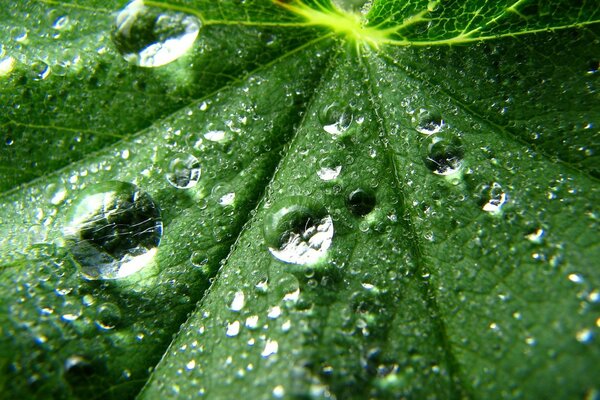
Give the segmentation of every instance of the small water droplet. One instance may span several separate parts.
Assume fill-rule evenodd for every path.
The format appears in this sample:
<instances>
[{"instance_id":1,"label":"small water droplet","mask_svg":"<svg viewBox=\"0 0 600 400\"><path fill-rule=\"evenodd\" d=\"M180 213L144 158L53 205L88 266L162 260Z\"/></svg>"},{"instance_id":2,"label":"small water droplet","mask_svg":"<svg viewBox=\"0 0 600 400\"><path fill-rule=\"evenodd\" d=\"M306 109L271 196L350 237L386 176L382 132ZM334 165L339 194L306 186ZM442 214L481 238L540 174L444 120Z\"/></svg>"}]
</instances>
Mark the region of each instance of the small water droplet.
<instances>
[{"instance_id":1,"label":"small water droplet","mask_svg":"<svg viewBox=\"0 0 600 400\"><path fill-rule=\"evenodd\" d=\"M445 123L441 115L437 112L424 109L420 109L413 118L417 131L423 134L428 135L439 133L445 125Z\"/></svg>"},{"instance_id":2,"label":"small water droplet","mask_svg":"<svg viewBox=\"0 0 600 400\"><path fill-rule=\"evenodd\" d=\"M539 228L534 231L526 235L525 237L530 241L537 244L541 243L543 238L545 234L544 230L541 228Z\"/></svg>"},{"instance_id":3,"label":"small water droplet","mask_svg":"<svg viewBox=\"0 0 600 400\"><path fill-rule=\"evenodd\" d=\"M459 140L455 137L448 139L440 137L434 137L427 148L427 155L424 161L427 168L437 175L451 175L459 171L462 165L463 155L463 151Z\"/></svg>"},{"instance_id":4,"label":"small water droplet","mask_svg":"<svg viewBox=\"0 0 600 400\"><path fill-rule=\"evenodd\" d=\"M188 371L194 369L196 365L196 361L195 360L191 360L187 363L186 364L186 368Z\"/></svg>"},{"instance_id":5,"label":"small water droplet","mask_svg":"<svg viewBox=\"0 0 600 400\"><path fill-rule=\"evenodd\" d=\"M285 390L283 386L282 385L278 385L273 389L272 393L275 398L283 398L285 395Z\"/></svg>"},{"instance_id":6,"label":"small water droplet","mask_svg":"<svg viewBox=\"0 0 600 400\"><path fill-rule=\"evenodd\" d=\"M238 321L234 321L234 322L227 325L226 334L229 337L233 337L238 335L240 330L240 322Z\"/></svg>"},{"instance_id":7,"label":"small water droplet","mask_svg":"<svg viewBox=\"0 0 600 400\"><path fill-rule=\"evenodd\" d=\"M192 155L188 154L179 154L174 157L170 161L166 175L167 181L174 187L180 189L188 189L197 185L201 175L201 168L198 159Z\"/></svg>"},{"instance_id":8,"label":"small water droplet","mask_svg":"<svg viewBox=\"0 0 600 400\"><path fill-rule=\"evenodd\" d=\"M579 330L576 334L576 340L584 344L589 344L592 340L594 335L591 329L585 329Z\"/></svg>"},{"instance_id":9,"label":"small water droplet","mask_svg":"<svg viewBox=\"0 0 600 400\"><path fill-rule=\"evenodd\" d=\"M2 59L0 59L0 77L8 76L13 70L16 64L16 62L14 58L9 56Z\"/></svg>"},{"instance_id":10,"label":"small water droplet","mask_svg":"<svg viewBox=\"0 0 600 400\"><path fill-rule=\"evenodd\" d=\"M98 307L96 315L96 325L100 328L104 330L110 330L114 328L120 322L121 318L121 312L118 306L112 303L104 303Z\"/></svg>"},{"instance_id":11,"label":"small water droplet","mask_svg":"<svg viewBox=\"0 0 600 400\"><path fill-rule=\"evenodd\" d=\"M243 292L241 291L237 291L239 292L236 292L232 301L229 308L234 312L238 312L243 309L243 308L245 304L245 296Z\"/></svg>"},{"instance_id":12,"label":"small water droplet","mask_svg":"<svg viewBox=\"0 0 600 400\"><path fill-rule=\"evenodd\" d=\"M256 315L252 315L254 316L247 317L245 324L246 327L250 329L254 329L257 328L258 324L258 319L260 318Z\"/></svg>"},{"instance_id":13,"label":"small water droplet","mask_svg":"<svg viewBox=\"0 0 600 400\"><path fill-rule=\"evenodd\" d=\"M80 385L85 382L89 380L97 371L93 364L83 357L78 355L75 355L67 358L64 364L64 374L65 378L69 383L73 387Z\"/></svg>"},{"instance_id":14,"label":"small water droplet","mask_svg":"<svg viewBox=\"0 0 600 400\"><path fill-rule=\"evenodd\" d=\"M213 130L207 132L203 135L205 139L215 142L223 142L227 140L227 134L225 131L221 130Z\"/></svg>"},{"instance_id":15,"label":"small water droplet","mask_svg":"<svg viewBox=\"0 0 600 400\"><path fill-rule=\"evenodd\" d=\"M353 115L349 107L344 107L336 103L332 103L324 108L319 115L319 118L324 130L328 133L334 136L339 136L348 130L352 123L353 119Z\"/></svg>"},{"instance_id":16,"label":"small water droplet","mask_svg":"<svg viewBox=\"0 0 600 400\"><path fill-rule=\"evenodd\" d=\"M369 214L373 209L375 207L376 201L375 195L369 191L362 189L356 189L349 194L347 200L347 205L350 210L354 215L359 216L363 216Z\"/></svg>"},{"instance_id":17,"label":"small water droplet","mask_svg":"<svg viewBox=\"0 0 600 400\"><path fill-rule=\"evenodd\" d=\"M332 218L320 207L304 197L290 197L272 208L266 218L263 233L269 250L273 256L282 261L289 263L304 265L314 264L324 258L332 242L334 231Z\"/></svg>"},{"instance_id":18,"label":"small water droplet","mask_svg":"<svg viewBox=\"0 0 600 400\"><path fill-rule=\"evenodd\" d=\"M88 279L114 279L128 276L147 266L155 254L162 235L162 223L159 210L150 196L133 184L115 181L109 181L89 187L82 192L74 204L70 214L70 221L64 232L71 253L81 269L82 274Z\"/></svg>"},{"instance_id":19,"label":"small water droplet","mask_svg":"<svg viewBox=\"0 0 600 400\"><path fill-rule=\"evenodd\" d=\"M265 344L265 346L261 354L262 357L267 358L277 353L278 351L278 342L274 340L268 339Z\"/></svg>"},{"instance_id":20,"label":"small water droplet","mask_svg":"<svg viewBox=\"0 0 600 400\"><path fill-rule=\"evenodd\" d=\"M228 193L222 196L219 200L219 204L223 206L229 206L233 204L235 200L235 196L236 196L234 192L230 193Z\"/></svg>"},{"instance_id":21,"label":"small water droplet","mask_svg":"<svg viewBox=\"0 0 600 400\"><path fill-rule=\"evenodd\" d=\"M274 306L270 308L268 312L267 317L271 319L276 319L281 315L282 311L280 307L278 306Z\"/></svg>"},{"instance_id":22,"label":"small water droplet","mask_svg":"<svg viewBox=\"0 0 600 400\"><path fill-rule=\"evenodd\" d=\"M66 27L69 23L69 17L65 15L66 16L61 16L57 18L54 22L52 26L55 29L60 30Z\"/></svg>"},{"instance_id":23,"label":"small water droplet","mask_svg":"<svg viewBox=\"0 0 600 400\"><path fill-rule=\"evenodd\" d=\"M333 168L324 167L320 168L317 172L317 174L319 178L325 181L330 181L336 179L339 175L341 171L342 167L343 166L337 166Z\"/></svg>"},{"instance_id":24,"label":"small water droplet","mask_svg":"<svg viewBox=\"0 0 600 400\"><path fill-rule=\"evenodd\" d=\"M184 55L193 45L199 33L201 22L194 16L180 12L165 10L154 7L147 7L142 0L134 0L125 7L116 17L116 26L112 38L118 50L128 62L143 67L158 67L174 61Z\"/></svg>"},{"instance_id":25,"label":"small water droplet","mask_svg":"<svg viewBox=\"0 0 600 400\"><path fill-rule=\"evenodd\" d=\"M491 186L486 185L483 190L484 194L484 199L485 203L482 207L482 210L488 212L492 214L497 214L501 213L501 209L507 200L507 196L503 189L499 183L494 182Z\"/></svg>"}]
</instances>

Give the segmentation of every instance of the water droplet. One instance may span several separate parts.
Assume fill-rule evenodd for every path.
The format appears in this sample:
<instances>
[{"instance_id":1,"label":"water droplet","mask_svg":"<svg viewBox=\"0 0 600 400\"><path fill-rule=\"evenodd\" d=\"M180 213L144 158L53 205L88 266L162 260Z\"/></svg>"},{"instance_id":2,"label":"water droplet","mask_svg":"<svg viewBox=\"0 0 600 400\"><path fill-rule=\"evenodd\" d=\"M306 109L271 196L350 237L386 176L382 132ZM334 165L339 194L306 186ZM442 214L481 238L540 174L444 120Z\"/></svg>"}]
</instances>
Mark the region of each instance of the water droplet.
<instances>
[{"instance_id":1,"label":"water droplet","mask_svg":"<svg viewBox=\"0 0 600 400\"><path fill-rule=\"evenodd\" d=\"M167 181L174 187L180 189L188 189L194 187L199 181L201 174L201 168L198 159L192 155L186 154L179 154L172 158L169 164L166 176Z\"/></svg>"},{"instance_id":2,"label":"water droplet","mask_svg":"<svg viewBox=\"0 0 600 400\"><path fill-rule=\"evenodd\" d=\"M440 137L434 137L427 148L427 155L424 161L427 168L437 175L450 175L456 173L462 165L463 151L459 140L455 137L448 139Z\"/></svg>"},{"instance_id":3,"label":"water droplet","mask_svg":"<svg viewBox=\"0 0 600 400\"><path fill-rule=\"evenodd\" d=\"M238 335L240 330L240 322L238 321L234 321L234 322L227 325L226 335L229 337L233 337Z\"/></svg>"},{"instance_id":4,"label":"water droplet","mask_svg":"<svg viewBox=\"0 0 600 400\"><path fill-rule=\"evenodd\" d=\"M100 328L106 330L112 329L120 322L121 318L121 312L118 306L112 303L104 303L98 307L96 315L96 325Z\"/></svg>"},{"instance_id":5,"label":"water droplet","mask_svg":"<svg viewBox=\"0 0 600 400\"><path fill-rule=\"evenodd\" d=\"M285 390L283 386L282 385L278 385L273 389L272 393L275 398L283 398L285 395Z\"/></svg>"},{"instance_id":6,"label":"water droplet","mask_svg":"<svg viewBox=\"0 0 600 400\"><path fill-rule=\"evenodd\" d=\"M484 186L484 199L486 202L482 207L483 210L492 214L499 214L503 205L507 202L507 196L500 184L495 182L490 186Z\"/></svg>"},{"instance_id":7,"label":"water droplet","mask_svg":"<svg viewBox=\"0 0 600 400\"><path fill-rule=\"evenodd\" d=\"M579 284L580 284L584 283L584 279L582 275L574 273L572 273L568 275L569 282L570 281L574 283Z\"/></svg>"},{"instance_id":8,"label":"water droplet","mask_svg":"<svg viewBox=\"0 0 600 400\"><path fill-rule=\"evenodd\" d=\"M266 341L265 346L261 354L262 357L267 358L274 354L278 353L278 342L270 339Z\"/></svg>"},{"instance_id":9,"label":"water droplet","mask_svg":"<svg viewBox=\"0 0 600 400\"><path fill-rule=\"evenodd\" d=\"M70 214L70 222L64 231L71 253L81 269L82 274L89 279L114 279L128 276L147 266L155 254L162 235L162 223L159 210L150 196L133 184L115 181L108 181L85 189L74 204Z\"/></svg>"},{"instance_id":10,"label":"water droplet","mask_svg":"<svg viewBox=\"0 0 600 400\"><path fill-rule=\"evenodd\" d=\"M147 7L142 0L134 0L125 7L116 17L116 27L112 37L117 48L128 62L143 67L158 67L174 61L184 55L192 46L198 35L202 23L196 17L184 13L161 9L156 7Z\"/></svg>"},{"instance_id":11,"label":"water droplet","mask_svg":"<svg viewBox=\"0 0 600 400\"><path fill-rule=\"evenodd\" d=\"M187 363L186 364L186 368L188 371L194 369L196 365L196 361L195 360L191 360Z\"/></svg>"},{"instance_id":12,"label":"water droplet","mask_svg":"<svg viewBox=\"0 0 600 400\"><path fill-rule=\"evenodd\" d=\"M576 334L576 340L580 342L580 343L587 344L591 342L593 338L594 335L591 329L585 329L579 330Z\"/></svg>"},{"instance_id":13,"label":"water droplet","mask_svg":"<svg viewBox=\"0 0 600 400\"><path fill-rule=\"evenodd\" d=\"M331 135L336 136L340 135L347 131L351 125L353 120L353 116L349 107L343 107L336 103L332 103L324 108L319 115L319 118L324 130Z\"/></svg>"},{"instance_id":14,"label":"water droplet","mask_svg":"<svg viewBox=\"0 0 600 400\"><path fill-rule=\"evenodd\" d=\"M361 189L356 189L350 193L347 199L347 205L350 210L354 215L359 216L363 216L371 212L375 206L376 202L376 199L374 194L368 191Z\"/></svg>"},{"instance_id":15,"label":"water droplet","mask_svg":"<svg viewBox=\"0 0 600 400\"><path fill-rule=\"evenodd\" d=\"M247 317L245 324L246 327L250 329L254 329L257 328L258 324L258 319L260 318L256 315L252 315L254 316Z\"/></svg>"},{"instance_id":16,"label":"water droplet","mask_svg":"<svg viewBox=\"0 0 600 400\"><path fill-rule=\"evenodd\" d=\"M203 135L205 139L215 142L223 142L227 140L227 134L225 131L221 130L214 130L207 132Z\"/></svg>"},{"instance_id":17,"label":"water droplet","mask_svg":"<svg viewBox=\"0 0 600 400\"><path fill-rule=\"evenodd\" d=\"M544 230L541 228L539 228L534 231L526 235L525 237L530 241L537 244L541 243L543 238L545 234Z\"/></svg>"},{"instance_id":18,"label":"water droplet","mask_svg":"<svg viewBox=\"0 0 600 400\"><path fill-rule=\"evenodd\" d=\"M31 68L29 74L32 79L37 81L44 80L50 76L51 70L50 66L43 61L39 60L32 63L30 67Z\"/></svg>"},{"instance_id":19,"label":"water droplet","mask_svg":"<svg viewBox=\"0 0 600 400\"><path fill-rule=\"evenodd\" d=\"M330 181L336 179L339 175L341 171L342 167L343 166L337 166L333 168L323 167L317 171L317 176L318 174L319 178L325 181Z\"/></svg>"},{"instance_id":20,"label":"water droplet","mask_svg":"<svg viewBox=\"0 0 600 400\"><path fill-rule=\"evenodd\" d=\"M235 312L239 312L244 307L245 303L245 296L243 292L241 291L237 291L239 292L236 292L232 301L230 305L230 310L234 311Z\"/></svg>"},{"instance_id":21,"label":"water droplet","mask_svg":"<svg viewBox=\"0 0 600 400\"><path fill-rule=\"evenodd\" d=\"M57 18L54 22L52 26L55 29L60 30L66 27L69 23L69 17L65 15L66 16L61 16Z\"/></svg>"},{"instance_id":22,"label":"water droplet","mask_svg":"<svg viewBox=\"0 0 600 400\"><path fill-rule=\"evenodd\" d=\"M271 306L268 312L267 317L271 319L276 319L281 315L282 311L280 307L278 306L273 306L272 308Z\"/></svg>"},{"instance_id":23,"label":"water droplet","mask_svg":"<svg viewBox=\"0 0 600 400\"><path fill-rule=\"evenodd\" d=\"M439 133L445 125L445 123L441 115L437 112L424 109L420 109L418 113L413 118L414 123L415 121L417 131L423 134L428 135Z\"/></svg>"},{"instance_id":24,"label":"water droplet","mask_svg":"<svg viewBox=\"0 0 600 400\"><path fill-rule=\"evenodd\" d=\"M223 195L219 200L219 204L223 206L228 206L233 204L236 196L234 192L233 192Z\"/></svg>"},{"instance_id":25,"label":"water droplet","mask_svg":"<svg viewBox=\"0 0 600 400\"><path fill-rule=\"evenodd\" d=\"M316 263L325 257L327 251L331 245L334 232L333 222L331 216L326 214L325 210L304 197L291 197L281 202L271 209L265 220L265 224L263 232L269 250L273 256L282 261L295 264L306 265Z\"/></svg>"},{"instance_id":26,"label":"water droplet","mask_svg":"<svg viewBox=\"0 0 600 400\"><path fill-rule=\"evenodd\" d=\"M9 56L4 58L0 60L0 77L8 76L13 70L16 64L16 62L14 58Z\"/></svg>"},{"instance_id":27,"label":"water droplet","mask_svg":"<svg viewBox=\"0 0 600 400\"><path fill-rule=\"evenodd\" d=\"M64 366L64 374L65 378L71 386L75 387L81 385L85 382L89 381L95 373L97 373L96 369L92 363L87 360L83 357L78 355L74 355L66 359Z\"/></svg>"}]
</instances>

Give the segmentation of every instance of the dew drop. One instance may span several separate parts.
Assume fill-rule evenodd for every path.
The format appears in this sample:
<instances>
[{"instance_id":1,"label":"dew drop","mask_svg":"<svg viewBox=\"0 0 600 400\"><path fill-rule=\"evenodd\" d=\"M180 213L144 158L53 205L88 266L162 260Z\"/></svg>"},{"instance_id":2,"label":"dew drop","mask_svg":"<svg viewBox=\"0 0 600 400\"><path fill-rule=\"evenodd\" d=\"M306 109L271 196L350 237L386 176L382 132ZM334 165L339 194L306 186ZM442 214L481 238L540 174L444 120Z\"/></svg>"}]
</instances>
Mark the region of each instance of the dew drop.
<instances>
[{"instance_id":1,"label":"dew drop","mask_svg":"<svg viewBox=\"0 0 600 400\"><path fill-rule=\"evenodd\" d=\"M266 218L263 232L268 249L274 257L284 262L302 265L308 265L316 263L324 258L332 242L334 231L332 217L326 214L325 210L304 197L290 197L272 208Z\"/></svg>"},{"instance_id":2,"label":"dew drop","mask_svg":"<svg viewBox=\"0 0 600 400\"><path fill-rule=\"evenodd\" d=\"M243 292L241 291L237 291L239 292L236 292L232 301L229 308L234 312L238 312L243 309L243 308L245 304L245 296Z\"/></svg>"},{"instance_id":3,"label":"dew drop","mask_svg":"<svg viewBox=\"0 0 600 400\"><path fill-rule=\"evenodd\" d=\"M240 322L238 321L234 321L234 322L227 325L226 335L229 337L233 337L238 335L240 330Z\"/></svg>"},{"instance_id":4,"label":"dew drop","mask_svg":"<svg viewBox=\"0 0 600 400\"><path fill-rule=\"evenodd\" d=\"M162 235L162 223L159 209L150 196L131 183L108 181L85 189L76 200L70 213L70 222L64 231L71 254L79 266L83 275L88 279L112 279L126 277L140 270L149 264L155 254Z\"/></svg>"},{"instance_id":5,"label":"dew drop","mask_svg":"<svg viewBox=\"0 0 600 400\"><path fill-rule=\"evenodd\" d=\"M278 342L274 340L268 340L266 341L265 346L261 354L262 357L267 358L277 353L278 351Z\"/></svg>"},{"instance_id":6,"label":"dew drop","mask_svg":"<svg viewBox=\"0 0 600 400\"><path fill-rule=\"evenodd\" d=\"M501 213L501 209L507 200L507 196L500 184L495 181L492 185L484 187L484 197L485 203L482 207L482 210L492 214L497 214Z\"/></svg>"},{"instance_id":7,"label":"dew drop","mask_svg":"<svg viewBox=\"0 0 600 400\"><path fill-rule=\"evenodd\" d=\"M317 172L317 174L319 178L325 181L330 181L336 179L339 175L341 171L342 167L343 166L337 166L333 168L324 167L320 168Z\"/></svg>"},{"instance_id":8,"label":"dew drop","mask_svg":"<svg viewBox=\"0 0 600 400\"><path fill-rule=\"evenodd\" d=\"M424 109L420 109L417 114L413 118L414 123L415 121L417 131L423 134L428 135L439 133L445 125L445 123L440 114L436 112Z\"/></svg>"},{"instance_id":9,"label":"dew drop","mask_svg":"<svg viewBox=\"0 0 600 400\"><path fill-rule=\"evenodd\" d=\"M215 142L225 142L227 139L227 134L225 131L221 130L213 130L207 132L203 135L205 139Z\"/></svg>"},{"instance_id":10,"label":"dew drop","mask_svg":"<svg viewBox=\"0 0 600 400\"><path fill-rule=\"evenodd\" d=\"M61 16L57 18L54 22L52 26L55 29L60 30L66 27L69 23L69 17L65 15L66 16Z\"/></svg>"},{"instance_id":11,"label":"dew drop","mask_svg":"<svg viewBox=\"0 0 600 400\"><path fill-rule=\"evenodd\" d=\"M104 303L98 307L96 315L96 325L100 328L104 330L110 330L114 328L120 322L121 318L121 312L118 306L112 303Z\"/></svg>"},{"instance_id":12,"label":"dew drop","mask_svg":"<svg viewBox=\"0 0 600 400\"><path fill-rule=\"evenodd\" d=\"M376 201L375 195L368 191L361 189L356 189L349 194L347 200L347 205L349 209L354 215L359 216L363 216L370 213L373 209L375 207Z\"/></svg>"},{"instance_id":13,"label":"dew drop","mask_svg":"<svg viewBox=\"0 0 600 400\"><path fill-rule=\"evenodd\" d=\"M197 185L201 175L201 168L198 159L192 155L186 154L179 154L173 157L169 163L166 175L167 181L174 187L180 189L188 189Z\"/></svg>"},{"instance_id":14,"label":"dew drop","mask_svg":"<svg viewBox=\"0 0 600 400\"><path fill-rule=\"evenodd\" d=\"M78 386L89 380L97 372L93 364L83 357L78 355L74 355L66 359L64 363L64 374L65 378L69 383L72 387Z\"/></svg>"},{"instance_id":15,"label":"dew drop","mask_svg":"<svg viewBox=\"0 0 600 400\"><path fill-rule=\"evenodd\" d=\"M158 67L172 62L184 55L192 46L199 33L201 22L195 17L188 14L146 6L143 0L133 0L116 16L116 26L112 38L118 50L128 62L141 67Z\"/></svg>"},{"instance_id":16,"label":"dew drop","mask_svg":"<svg viewBox=\"0 0 600 400\"><path fill-rule=\"evenodd\" d=\"M324 108L319 115L319 119L323 126L323 129L328 133L334 136L339 136L348 130L352 123L353 117L351 110L347 107L343 107L336 103L332 103Z\"/></svg>"},{"instance_id":17,"label":"dew drop","mask_svg":"<svg viewBox=\"0 0 600 400\"><path fill-rule=\"evenodd\" d=\"M451 175L457 172L462 165L463 151L460 142L457 138L446 139L441 137L434 137L427 148L427 155L424 160L426 166L434 173L438 175Z\"/></svg>"}]
</instances>

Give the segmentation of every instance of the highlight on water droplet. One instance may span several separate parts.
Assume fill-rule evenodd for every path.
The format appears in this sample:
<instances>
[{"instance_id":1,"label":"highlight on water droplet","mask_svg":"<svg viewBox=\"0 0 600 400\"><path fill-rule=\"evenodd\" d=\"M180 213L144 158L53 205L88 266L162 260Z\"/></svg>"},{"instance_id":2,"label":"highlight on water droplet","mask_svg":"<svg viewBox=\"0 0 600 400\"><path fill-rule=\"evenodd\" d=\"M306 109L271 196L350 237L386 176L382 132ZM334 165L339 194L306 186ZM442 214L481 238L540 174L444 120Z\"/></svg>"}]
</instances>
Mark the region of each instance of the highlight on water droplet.
<instances>
[{"instance_id":1,"label":"highlight on water droplet","mask_svg":"<svg viewBox=\"0 0 600 400\"><path fill-rule=\"evenodd\" d=\"M116 181L109 181L95 185L83 190L73 205L67 226L64 230L65 238L71 254L78 265L83 276L88 279L113 279L126 277L149 265L155 254L161 238L163 226L159 209L150 196L133 184Z\"/></svg>"},{"instance_id":2,"label":"highlight on water droplet","mask_svg":"<svg viewBox=\"0 0 600 400\"><path fill-rule=\"evenodd\" d=\"M319 119L325 131L334 136L339 136L348 130L353 121L353 115L350 107L344 107L335 102L334 102L323 109L319 114Z\"/></svg>"},{"instance_id":3,"label":"highlight on water droplet","mask_svg":"<svg viewBox=\"0 0 600 400\"><path fill-rule=\"evenodd\" d=\"M134 0L118 13L115 23L115 30L112 35L113 42L119 51L128 62L143 67L159 67L172 62L184 55L193 45L199 33L201 22L195 16L180 12L146 6L143 0Z\"/></svg>"},{"instance_id":4,"label":"highlight on water droplet","mask_svg":"<svg viewBox=\"0 0 600 400\"><path fill-rule=\"evenodd\" d=\"M265 223L263 231L265 240L269 250L274 257L284 262L293 264L306 265L314 264L324 259L331 245L334 234L333 218L320 206L309 199L299 196L294 196L281 201L270 209L268 214L265 218Z\"/></svg>"},{"instance_id":5,"label":"highlight on water droplet","mask_svg":"<svg viewBox=\"0 0 600 400\"><path fill-rule=\"evenodd\" d=\"M178 154L172 158L167 168L166 177L167 181L174 187L180 189L188 189L197 185L201 175L201 170L200 163L197 158L189 154Z\"/></svg>"},{"instance_id":6,"label":"highlight on water droplet","mask_svg":"<svg viewBox=\"0 0 600 400\"><path fill-rule=\"evenodd\" d=\"M425 164L429 170L438 175L451 175L457 173L462 166L464 153L459 139L455 137L447 138L437 136L432 138L431 142L427 145L427 154L424 160Z\"/></svg>"}]
</instances>

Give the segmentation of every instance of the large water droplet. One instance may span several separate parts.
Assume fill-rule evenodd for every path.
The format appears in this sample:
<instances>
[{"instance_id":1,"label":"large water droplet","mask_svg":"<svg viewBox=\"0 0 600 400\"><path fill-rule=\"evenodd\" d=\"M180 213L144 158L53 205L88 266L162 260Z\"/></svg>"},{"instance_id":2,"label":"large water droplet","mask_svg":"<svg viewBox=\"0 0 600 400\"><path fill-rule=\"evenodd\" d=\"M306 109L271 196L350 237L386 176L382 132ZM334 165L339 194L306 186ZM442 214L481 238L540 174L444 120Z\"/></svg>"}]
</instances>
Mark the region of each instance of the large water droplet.
<instances>
[{"instance_id":1,"label":"large water droplet","mask_svg":"<svg viewBox=\"0 0 600 400\"><path fill-rule=\"evenodd\" d=\"M128 62L143 67L158 67L169 63L183 56L192 46L199 33L201 23L196 17L184 13L160 9L156 7L147 7L142 0L134 0L125 7L116 17L116 28L112 36L114 42L117 48Z\"/></svg>"},{"instance_id":2,"label":"large water droplet","mask_svg":"<svg viewBox=\"0 0 600 400\"><path fill-rule=\"evenodd\" d=\"M150 196L133 184L114 181L109 181L90 187L83 191L75 203L71 212L69 225L64 229L71 253L80 266L82 274L89 279L114 279L128 276L147 266L155 254L162 235L162 223L159 210Z\"/></svg>"},{"instance_id":3,"label":"large water droplet","mask_svg":"<svg viewBox=\"0 0 600 400\"><path fill-rule=\"evenodd\" d=\"M343 107L336 103L332 103L324 108L319 115L319 119L322 124L325 131L334 136L340 135L347 131L352 123L353 119L353 115L349 107Z\"/></svg>"},{"instance_id":4,"label":"large water droplet","mask_svg":"<svg viewBox=\"0 0 600 400\"><path fill-rule=\"evenodd\" d=\"M434 137L427 148L427 155L424 161L426 166L434 173L440 175L450 175L456 173L462 165L463 155L463 150L460 141L455 137L448 139L440 137Z\"/></svg>"},{"instance_id":5,"label":"large water droplet","mask_svg":"<svg viewBox=\"0 0 600 400\"><path fill-rule=\"evenodd\" d=\"M273 208L265 219L264 236L269 250L273 256L284 262L303 265L314 264L324 258L331 245L334 232L333 222L331 216L327 214L325 210L304 197L291 197L281 202Z\"/></svg>"},{"instance_id":6,"label":"large water droplet","mask_svg":"<svg viewBox=\"0 0 600 400\"><path fill-rule=\"evenodd\" d=\"M200 164L197 158L188 154L179 154L171 159L166 175L167 181L173 186L179 189L186 189L194 187L199 181L201 174L201 169Z\"/></svg>"}]
</instances>

